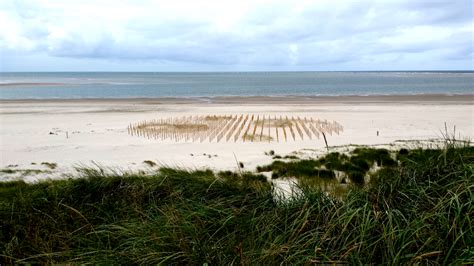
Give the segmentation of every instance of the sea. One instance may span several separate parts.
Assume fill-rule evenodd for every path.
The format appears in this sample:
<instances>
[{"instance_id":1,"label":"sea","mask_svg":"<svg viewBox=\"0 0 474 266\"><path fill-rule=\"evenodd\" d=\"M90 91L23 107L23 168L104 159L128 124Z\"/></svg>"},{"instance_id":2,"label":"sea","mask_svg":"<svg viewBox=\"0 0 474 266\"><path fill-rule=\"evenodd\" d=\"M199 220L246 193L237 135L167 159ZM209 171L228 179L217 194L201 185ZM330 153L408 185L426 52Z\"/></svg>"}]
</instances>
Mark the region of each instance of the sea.
<instances>
[{"instance_id":1,"label":"sea","mask_svg":"<svg viewBox=\"0 0 474 266\"><path fill-rule=\"evenodd\" d=\"M361 96L386 95L444 94L448 95L465 94L474 94L474 71L378 71L374 72L181 72L177 73L165 72L37 72L0 73L0 99L71 99L94 98L180 98L234 96L337 96L357 95Z\"/></svg>"}]
</instances>

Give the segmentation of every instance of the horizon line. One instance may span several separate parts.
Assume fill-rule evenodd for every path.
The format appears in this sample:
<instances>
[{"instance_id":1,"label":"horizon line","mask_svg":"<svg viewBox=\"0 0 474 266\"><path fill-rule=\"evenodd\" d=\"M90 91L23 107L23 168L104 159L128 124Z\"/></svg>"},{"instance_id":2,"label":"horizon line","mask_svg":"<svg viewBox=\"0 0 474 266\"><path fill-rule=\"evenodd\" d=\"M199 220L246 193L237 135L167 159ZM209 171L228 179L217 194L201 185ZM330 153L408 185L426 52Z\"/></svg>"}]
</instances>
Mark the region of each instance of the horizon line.
<instances>
[{"instance_id":1,"label":"horizon line","mask_svg":"<svg viewBox=\"0 0 474 266\"><path fill-rule=\"evenodd\" d=\"M105 71L101 70L97 71L0 71L0 74L5 73L273 73L306 72L474 72L474 69L460 69L458 70L266 70L232 71Z\"/></svg>"}]
</instances>

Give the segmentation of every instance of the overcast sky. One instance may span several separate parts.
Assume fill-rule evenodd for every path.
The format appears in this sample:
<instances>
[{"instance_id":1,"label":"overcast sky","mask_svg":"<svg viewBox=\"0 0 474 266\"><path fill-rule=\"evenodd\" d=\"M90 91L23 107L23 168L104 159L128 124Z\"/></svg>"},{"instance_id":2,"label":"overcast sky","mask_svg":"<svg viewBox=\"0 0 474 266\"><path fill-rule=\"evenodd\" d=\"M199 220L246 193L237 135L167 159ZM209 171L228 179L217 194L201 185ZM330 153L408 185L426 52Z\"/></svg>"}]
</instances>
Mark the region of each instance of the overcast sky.
<instances>
[{"instance_id":1,"label":"overcast sky","mask_svg":"<svg viewBox=\"0 0 474 266\"><path fill-rule=\"evenodd\" d=\"M127 1L109 0L54 1L26 0L1 0L0 5L0 71L235 71L348 70L473 70L473 1L469 0L329 1L262 1L258 0L244 1L168 0L164 1L132 0Z\"/></svg>"}]
</instances>

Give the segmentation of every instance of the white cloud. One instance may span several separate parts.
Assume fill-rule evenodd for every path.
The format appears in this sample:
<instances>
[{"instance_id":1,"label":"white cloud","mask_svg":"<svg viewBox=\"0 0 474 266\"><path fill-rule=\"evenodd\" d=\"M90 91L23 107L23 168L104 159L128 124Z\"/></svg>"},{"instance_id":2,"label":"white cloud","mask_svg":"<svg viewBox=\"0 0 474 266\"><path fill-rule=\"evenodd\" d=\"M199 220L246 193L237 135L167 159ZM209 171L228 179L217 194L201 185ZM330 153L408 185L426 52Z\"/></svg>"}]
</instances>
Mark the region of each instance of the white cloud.
<instances>
[{"instance_id":1,"label":"white cloud","mask_svg":"<svg viewBox=\"0 0 474 266\"><path fill-rule=\"evenodd\" d=\"M192 64L218 70L223 68L260 69L320 69L334 70L369 65L374 69L382 69L392 62L412 70L423 56L429 56L435 68L471 68L473 48L472 1L466 1L301 1L178 1L133 1L91 0L75 1L7 0L0 3L0 45L3 69L9 70L15 58L24 58L28 55L40 55L48 60L57 62L56 58L72 58L98 61L142 62L143 68L153 65L166 69L169 64L179 70ZM410 61L410 56L418 59Z\"/></svg>"}]
</instances>

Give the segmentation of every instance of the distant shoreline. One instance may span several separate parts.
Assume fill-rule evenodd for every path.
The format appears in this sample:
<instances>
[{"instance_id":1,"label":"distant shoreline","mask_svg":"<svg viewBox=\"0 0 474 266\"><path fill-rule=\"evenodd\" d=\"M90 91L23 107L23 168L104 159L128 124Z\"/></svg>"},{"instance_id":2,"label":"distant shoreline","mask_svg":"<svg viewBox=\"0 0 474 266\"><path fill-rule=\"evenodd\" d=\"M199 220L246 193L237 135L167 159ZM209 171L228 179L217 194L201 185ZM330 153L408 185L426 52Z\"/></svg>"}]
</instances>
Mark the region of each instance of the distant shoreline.
<instances>
[{"instance_id":1,"label":"distant shoreline","mask_svg":"<svg viewBox=\"0 0 474 266\"><path fill-rule=\"evenodd\" d=\"M357 95L325 96L229 96L201 97L170 97L136 98L66 98L10 99L0 99L0 103L132 103L155 104L324 104L328 103L332 104L361 103L439 103L449 103L474 104L474 93L470 94L439 94L385 95L369 95L365 96Z\"/></svg>"},{"instance_id":2,"label":"distant shoreline","mask_svg":"<svg viewBox=\"0 0 474 266\"><path fill-rule=\"evenodd\" d=\"M15 86L53 86L70 85L74 85L72 84L63 83L53 82L13 82L9 83L0 83L0 87Z\"/></svg>"},{"instance_id":3,"label":"distant shoreline","mask_svg":"<svg viewBox=\"0 0 474 266\"><path fill-rule=\"evenodd\" d=\"M302 70L298 71L272 70L248 71L6 71L0 72L0 74L27 74L38 73L42 74L61 73L61 74L68 73L113 73L124 74L132 73L130 74L139 73L149 73L153 74L160 73L170 74L177 73L179 74L184 73L224 73L222 74L231 73L305 73L312 72L319 73L344 72L348 73L352 72L361 73L371 73L375 72L386 73L395 73L399 72L403 73L407 72L422 73L426 72L427 73L473 73L474 70L459 69L455 70Z\"/></svg>"}]
</instances>

